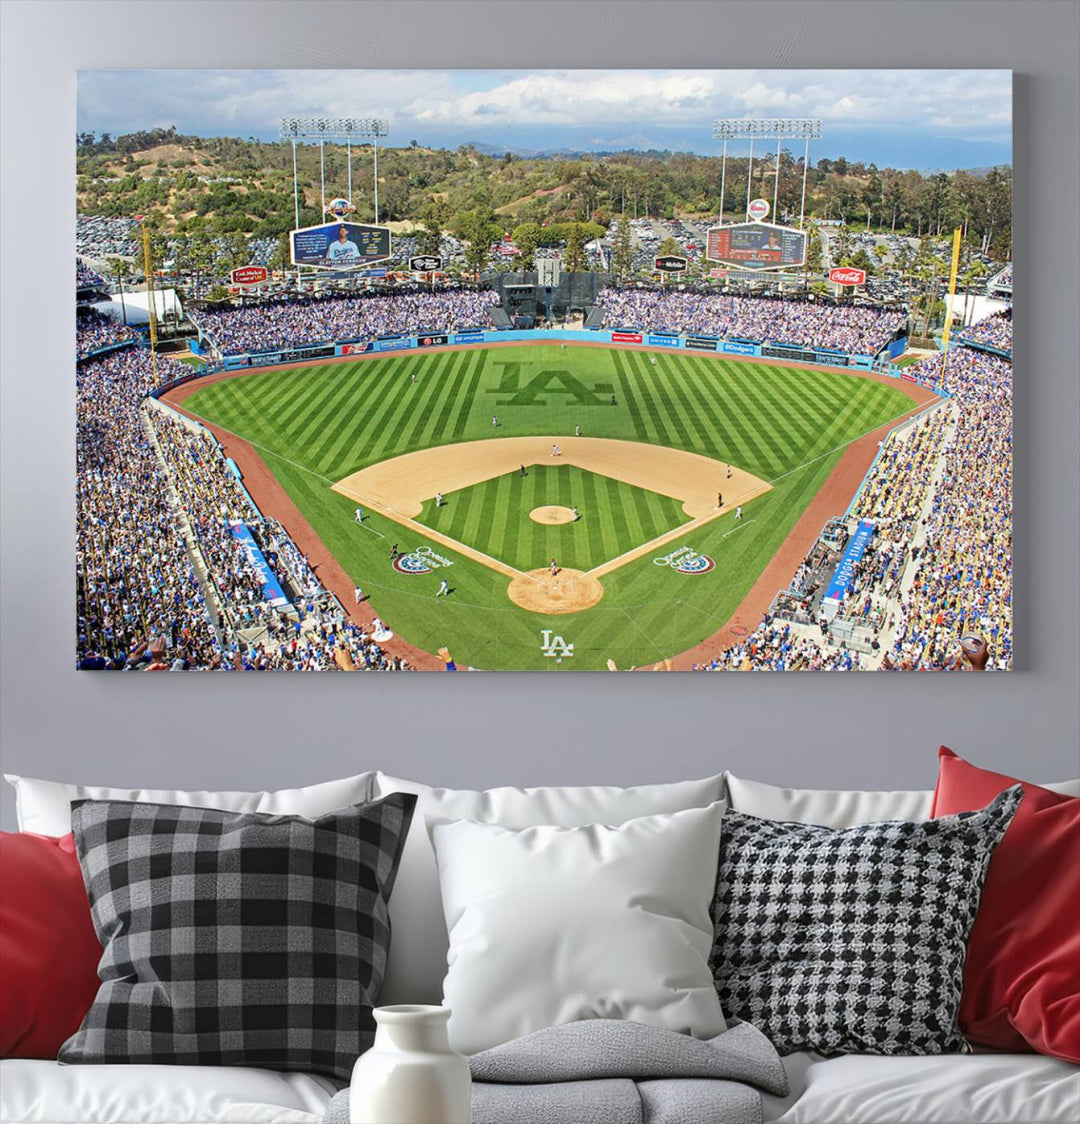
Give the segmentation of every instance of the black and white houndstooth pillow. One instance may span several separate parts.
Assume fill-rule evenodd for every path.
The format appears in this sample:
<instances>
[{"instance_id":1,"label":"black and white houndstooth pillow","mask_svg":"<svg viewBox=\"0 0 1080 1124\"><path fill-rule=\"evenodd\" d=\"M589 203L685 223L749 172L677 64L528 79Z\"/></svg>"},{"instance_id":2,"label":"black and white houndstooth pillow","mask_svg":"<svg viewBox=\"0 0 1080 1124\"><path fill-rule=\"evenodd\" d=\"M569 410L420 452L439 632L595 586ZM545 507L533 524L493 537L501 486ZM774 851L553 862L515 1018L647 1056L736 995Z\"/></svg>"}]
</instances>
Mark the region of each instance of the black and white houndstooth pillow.
<instances>
[{"instance_id":1,"label":"black and white houndstooth pillow","mask_svg":"<svg viewBox=\"0 0 1080 1124\"><path fill-rule=\"evenodd\" d=\"M372 1008L382 981L389 942L388 902L416 797L400 793L313 819L153 804L104 801L73 801L72 824L96 931L103 946L98 995L78 1031L62 1045L58 1060L64 1063L152 1063L259 1067L314 1072L348 1079L355 1060L374 1040Z\"/></svg>"},{"instance_id":2,"label":"black and white houndstooth pillow","mask_svg":"<svg viewBox=\"0 0 1080 1124\"><path fill-rule=\"evenodd\" d=\"M712 958L715 983L725 1013L755 1024L782 1053L936 1054L970 1049L956 1026L968 937L977 911L988 862L1022 800L1022 787L1014 786L981 810L918 823L883 821L842 830L762 819L730 811L724 819L714 912L716 935Z\"/></svg>"}]
</instances>

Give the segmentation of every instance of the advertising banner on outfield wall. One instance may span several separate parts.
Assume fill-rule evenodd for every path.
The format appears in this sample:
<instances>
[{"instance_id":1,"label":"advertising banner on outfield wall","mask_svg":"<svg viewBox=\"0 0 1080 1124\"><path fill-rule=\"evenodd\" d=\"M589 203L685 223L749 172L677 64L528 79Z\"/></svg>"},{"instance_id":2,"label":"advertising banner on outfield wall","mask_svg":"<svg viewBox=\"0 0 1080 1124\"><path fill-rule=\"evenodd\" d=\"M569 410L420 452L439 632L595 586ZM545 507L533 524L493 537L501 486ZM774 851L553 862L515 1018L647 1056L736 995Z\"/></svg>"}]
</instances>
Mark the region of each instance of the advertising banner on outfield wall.
<instances>
[{"instance_id":1,"label":"advertising banner on outfield wall","mask_svg":"<svg viewBox=\"0 0 1080 1124\"><path fill-rule=\"evenodd\" d=\"M797 362L815 363L819 361L815 352L794 347L769 345L762 346L760 354L764 357L786 359Z\"/></svg>"},{"instance_id":2,"label":"advertising banner on outfield wall","mask_svg":"<svg viewBox=\"0 0 1080 1124\"><path fill-rule=\"evenodd\" d=\"M792 361L870 370L874 369L873 357L830 351L813 351L781 345L765 346L744 341L723 341L712 337L688 336L684 339L669 333L638 333L626 331L584 330L567 329L543 334L546 340L562 339L634 344L645 343L654 346L721 352L732 355L763 356ZM513 330L501 331L468 330L458 333L433 333L417 337L397 336L371 341L360 341L222 358L221 367L228 370L267 366L333 357L345 357L370 353L453 345L479 345L492 340L510 340L537 341L537 332L530 330Z\"/></svg>"}]
</instances>

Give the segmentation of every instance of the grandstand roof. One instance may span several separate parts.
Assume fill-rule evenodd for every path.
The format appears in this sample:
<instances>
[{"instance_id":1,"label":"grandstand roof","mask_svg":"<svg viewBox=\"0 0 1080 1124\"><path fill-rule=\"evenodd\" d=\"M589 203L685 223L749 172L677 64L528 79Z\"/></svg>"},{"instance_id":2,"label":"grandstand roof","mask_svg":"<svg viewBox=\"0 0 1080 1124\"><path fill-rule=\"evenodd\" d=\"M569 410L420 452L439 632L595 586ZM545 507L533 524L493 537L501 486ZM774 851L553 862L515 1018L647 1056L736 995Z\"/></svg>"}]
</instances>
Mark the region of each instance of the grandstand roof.
<instances>
[{"instance_id":1,"label":"grandstand roof","mask_svg":"<svg viewBox=\"0 0 1080 1124\"><path fill-rule=\"evenodd\" d=\"M97 311L120 320L126 315L126 323L136 327L149 324L149 294L144 291L132 292L125 290L122 302L119 292L110 293L110 301L103 301L95 305ZM178 293L174 288L159 290L153 292L155 314L159 318L174 316L182 320L185 315Z\"/></svg>"},{"instance_id":2,"label":"grandstand roof","mask_svg":"<svg viewBox=\"0 0 1080 1124\"><path fill-rule=\"evenodd\" d=\"M962 294L957 294L953 301L953 318L954 322L965 320L972 324L976 323L990 316L1007 310L1012 305L1008 301L989 297L982 295L971 295L966 297Z\"/></svg>"}]
</instances>

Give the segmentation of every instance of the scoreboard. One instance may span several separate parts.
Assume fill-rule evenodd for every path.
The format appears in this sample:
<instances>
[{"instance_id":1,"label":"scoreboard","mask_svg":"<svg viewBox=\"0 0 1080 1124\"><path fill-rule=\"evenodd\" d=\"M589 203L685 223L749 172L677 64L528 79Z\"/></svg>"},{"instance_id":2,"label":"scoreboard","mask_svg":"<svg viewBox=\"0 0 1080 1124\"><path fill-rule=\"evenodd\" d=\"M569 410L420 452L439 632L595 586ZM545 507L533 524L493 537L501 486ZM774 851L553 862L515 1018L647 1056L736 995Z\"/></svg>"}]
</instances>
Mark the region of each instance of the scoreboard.
<instances>
[{"instance_id":1,"label":"scoreboard","mask_svg":"<svg viewBox=\"0 0 1080 1124\"><path fill-rule=\"evenodd\" d=\"M391 257L391 236L388 228L345 222L336 222L294 230L290 234L292 264L317 268L348 269L371 265Z\"/></svg>"},{"instance_id":2,"label":"scoreboard","mask_svg":"<svg viewBox=\"0 0 1080 1124\"><path fill-rule=\"evenodd\" d=\"M773 269L799 267L806 261L806 232L771 224L749 222L712 227L707 234L706 259L758 271Z\"/></svg>"}]
</instances>

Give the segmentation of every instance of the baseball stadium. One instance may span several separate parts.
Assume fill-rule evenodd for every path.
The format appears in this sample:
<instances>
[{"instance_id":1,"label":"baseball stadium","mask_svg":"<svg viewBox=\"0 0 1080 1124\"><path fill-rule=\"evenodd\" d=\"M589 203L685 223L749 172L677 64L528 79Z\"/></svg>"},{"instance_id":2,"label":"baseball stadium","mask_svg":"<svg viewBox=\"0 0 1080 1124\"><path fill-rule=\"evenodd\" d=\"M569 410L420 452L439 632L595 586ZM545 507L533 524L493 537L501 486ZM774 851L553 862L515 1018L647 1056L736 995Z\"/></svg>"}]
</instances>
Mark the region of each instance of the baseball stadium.
<instances>
[{"instance_id":1,"label":"baseball stadium","mask_svg":"<svg viewBox=\"0 0 1080 1124\"><path fill-rule=\"evenodd\" d=\"M416 240L377 222L357 224L351 198L316 189L314 208L294 171L295 216L287 261L259 263L252 243L210 267L219 291L212 300L176 266L177 242L137 220L97 220L77 263L78 666L89 670L921 670L1011 667L1011 266L1000 260L959 294L960 229L910 240L943 264L905 297L902 247L880 234L879 289L815 216L806 160L792 169L792 208L784 208L780 172L725 156L723 175L732 196L697 221L656 220L666 242L622 212L584 248L564 229L526 254L496 222L468 242L441 228L421 255ZM116 293L106 256L93 243L107 229L144 275ZM775 121L776 138L813 136L814 123ZM936 303L948 304L937 335L930 320ZM902 295L880 296L892 273ZM317 221L302 228L301 199Z\"/></svg>"}]
</instances>

